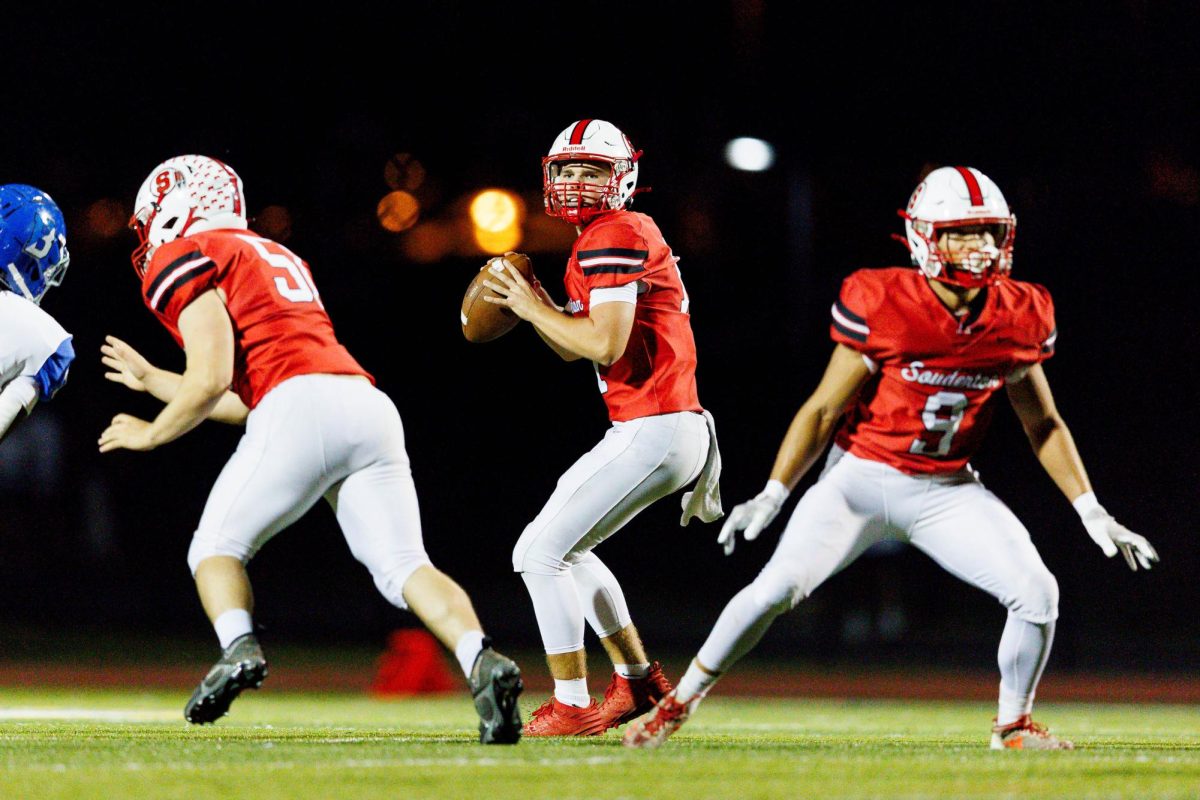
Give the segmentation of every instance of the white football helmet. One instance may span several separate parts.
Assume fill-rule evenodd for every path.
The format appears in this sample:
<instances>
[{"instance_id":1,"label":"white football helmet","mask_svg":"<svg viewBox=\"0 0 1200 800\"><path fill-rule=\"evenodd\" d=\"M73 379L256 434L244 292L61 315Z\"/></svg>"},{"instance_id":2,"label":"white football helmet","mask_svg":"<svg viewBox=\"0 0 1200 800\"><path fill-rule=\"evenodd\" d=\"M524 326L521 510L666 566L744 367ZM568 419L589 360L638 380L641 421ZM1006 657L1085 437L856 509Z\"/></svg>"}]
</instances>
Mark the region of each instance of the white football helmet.
<instances>
[{"instance_id":1,"label":"white football helmet","mask_svg":"<svg viewBox=\"0 0 1200 800\"><path fill-rule=\"evenodd\" d=\"M929 278L964 287L982 287L1007 278L1011 270L1016 221L997 185L976 168L958 166L936 168L918 185L911 196L906 209L898 212L905 221L906 238L895 236L908 246L914 264ZM971 250L953 261L937 246L942 233L949 229L982 226L991 236L992 242Z\"/></svg>"},{"instance_id":2,"label":"white football helmet","mask_svg":"<svg viewBox=\"0 0 1200 800\"><path fill-rule=\"evenodd\" d=\"M637 190L638 160L643 153L634 150L630 141L620 129L607 121L595 119L582 119L569 126L558 135L543 162L543 185L546 214L577 224L585 224L596 216L627 207ZM555 183L564 164L577 162L599 162L611 170L611 178L605 187L595 187L580 183ZM578 198L585 190L589 195L598 194L600 199L594 204L585 206ZM568 197L576 198L576 204L567 204Z\"/></svg>"},{"instance_id":3,"label":"white football helmet","mask_svg":"<svg viewBox=\"0 0 1200 800\"><path fill-rule=\"evenodd\" d=\"M247 229L242 182L234 170L219 160L199 155L185 155L169 159L156 167L140 186L135 202L135 210L129 225L138 234L139 244L132 257L135 269L142 275L154 249L161 245L192 233L225 228Z\"/></svg>"}]
</instances>

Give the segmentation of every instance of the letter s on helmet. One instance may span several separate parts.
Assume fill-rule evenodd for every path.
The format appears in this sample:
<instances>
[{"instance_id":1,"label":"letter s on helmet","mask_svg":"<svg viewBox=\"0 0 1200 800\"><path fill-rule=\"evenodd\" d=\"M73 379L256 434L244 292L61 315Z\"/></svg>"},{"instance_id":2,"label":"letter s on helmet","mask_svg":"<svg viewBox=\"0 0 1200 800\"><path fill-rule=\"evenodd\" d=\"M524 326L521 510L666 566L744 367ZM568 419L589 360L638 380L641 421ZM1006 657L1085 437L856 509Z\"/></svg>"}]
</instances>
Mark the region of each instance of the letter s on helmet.
<instances>
[{"instance_id":1,"label":"letter s on helmet","mask_svg":"<svg viewBox=\"0 0 1200 800\"><path fill-rule=\"evenodd\" d=\"M137 194L134 213L128 225L138 234L139 243L131 258L139 275L143 275L148 261L157 247L187 235L207 230L230 228L247 229L244 198L241 179L233 169L218 160L200 155L185 155L169 159L156 167L143 182Z\"/></svg>"}]
</instances>

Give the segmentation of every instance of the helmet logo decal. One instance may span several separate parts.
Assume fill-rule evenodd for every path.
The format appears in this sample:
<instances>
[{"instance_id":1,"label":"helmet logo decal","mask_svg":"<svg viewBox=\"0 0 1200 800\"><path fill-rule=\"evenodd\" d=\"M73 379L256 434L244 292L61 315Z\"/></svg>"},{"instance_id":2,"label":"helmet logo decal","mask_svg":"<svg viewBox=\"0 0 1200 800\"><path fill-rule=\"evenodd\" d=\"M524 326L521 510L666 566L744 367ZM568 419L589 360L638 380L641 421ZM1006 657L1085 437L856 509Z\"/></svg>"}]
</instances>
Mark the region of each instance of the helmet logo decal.
<instances>
[{"instance_id":1,"label":"helmet logo decal","mask_svg":"<svg viewBox=\"0 0 1200 800\"><path fill-rule=\"evenodd\" d=\"M25 252L39 260L47 256L55 240L57 233L52 227L41 239L42 243L41 248L37 247L32 243L25 248Z\"/></svg>"},{"instance_id":2,"label":"helmet logo decal","mask_svg":"<svg viewBox=\"0 0 1200 800\"><path fill-rule=\"evenodd\" d=\"M984 203L982 192L980 185L974 174L967 167L953 167L964 179L969 194L971 206L982 206Z\"/></svg>"},{"instance_id":3,"label":"helmet logo decal","mask_svg":"<svg viewBox=\"0 0 1200 800\"><path fill-rule=\"evenodd\" d=\"M155 177L155 188L160 196L165 195L172 187L174 183L172 179L174 172L173 170L164 170Z\"/></svg>"}]
</instances>

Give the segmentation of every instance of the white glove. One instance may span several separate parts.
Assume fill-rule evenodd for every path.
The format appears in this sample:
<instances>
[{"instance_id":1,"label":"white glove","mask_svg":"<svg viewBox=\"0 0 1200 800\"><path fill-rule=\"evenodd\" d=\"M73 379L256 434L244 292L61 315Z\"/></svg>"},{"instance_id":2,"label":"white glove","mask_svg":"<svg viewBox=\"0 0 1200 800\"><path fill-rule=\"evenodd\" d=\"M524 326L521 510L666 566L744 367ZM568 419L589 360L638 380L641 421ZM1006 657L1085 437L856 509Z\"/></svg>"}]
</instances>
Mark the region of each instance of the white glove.
<instances>
[{"instance_id":1,"label":"white glove","mask_svg":"<svg viewBox=\"0 0 1200 800\"><path fill-rule=\"evenodd\" d=\"M725 555L731 555L735 547L737 531L744 531L744 538L748 541L754 540L764 528L770 524L779 512L782 505L788 496L789 491L784 484L776 480L770 480L762 492L752 499L735 507L724 524L718 537L718 543L724 546Z\"/></svg>"},{"instance_id":2,"label":"white glove","mask_svg":"<svg viewBox=\"0 0 1200 800\"><path fill-rule=\"evenodd\" d=\"M1133 532L1118 522L1099 504L1094 492L1087 492L1074 500L1073 504L1090 536L1101 548L1107 557L1112 557L1120 550L1131 570L1136 571L1139 563L1143 569L1149 570L1152 564L1159 561L1159 556L1146 538Z\"/></svg>"}]
</instances>

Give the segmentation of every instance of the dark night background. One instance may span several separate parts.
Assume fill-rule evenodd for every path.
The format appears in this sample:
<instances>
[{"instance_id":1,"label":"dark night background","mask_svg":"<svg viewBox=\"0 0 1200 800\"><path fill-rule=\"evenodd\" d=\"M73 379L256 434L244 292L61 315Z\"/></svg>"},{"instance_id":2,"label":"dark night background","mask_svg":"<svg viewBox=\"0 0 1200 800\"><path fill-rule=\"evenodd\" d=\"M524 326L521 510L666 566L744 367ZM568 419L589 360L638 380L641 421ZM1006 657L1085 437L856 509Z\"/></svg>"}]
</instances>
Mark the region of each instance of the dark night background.
<instances>
[{"instance_id":1,"label":"dark night background","mask_svg":"<svg viewBox=\"0 0 1200 800\"><path fill-rule=\"evenodd\" d=\"M582 116L612 120L644 151L637 208L653 215L677 254L691 298L701 399L719 421L726 510L760 490L789 419L816 382L830 351L827 312L841 279L856 267L907 264L896 214L927 167L970 163L998 182L1019 219L1014 277L1048 285L1056 300L1060 347L1046 370L1103 504L1157 546L1163 563L1146 575L1104 558L1034 458L1011 412L1001 410L975 466L1024 522L1063 591L1053 668L1191 670L1200 652L1196 598L1196 333L1192 296L1200 215L1200 75L1194 41L1200 14L1193 3L1104 2L1070 10L1018 4L899 5L804 12L798 3L392 4L389 10L204 5L86 15L55 3L6 12L0 181L33 183L55 196L67 218L73 262L66 282L43 303L76 337L70 384L0 449L0 621L50 638L65 630L211 636L187 572L184 554L210 486L240 433L212 422L154 453L98 455L94 441L115 412L153 415L158 404L103 380L98 349L106 332L125 338L158 364L180 370L183 356L142 305L128 259L133 234L104 228L105 218L129 215L138 184L164 158L195 151L227 160L244 178L251 217L271 205L288 209L287 245L308 260L341 339L395 401L405 422L430 555L471 592L484 623L505 642L537 648L533 610L509 560L512 545L568 465L602 436L607 420L588 365L561 363L526 326L490 345L466 344L455 322L461 293L486 256L471 249L421 264L375 218L390 157L408 152L425 166L421 219L450 223L474 190L500 185L526 198L528 227L542 229L539 160L558 131ZM762 653L878 663L898 658L989 667L1005 612L913 550L859 561L776 626ZM650 509L597 551L620 577L649 648L696 649L723 605L766 561L782 524L727 560L715 543L719 525L678 528L678 495ZM260 620L277 640L368 644L414 619L387 606L348 552L324 504L264 548L252 565ZM723 162L723 144L735 135L759 135L776 145L777 165L766 173L735 172ZM536 271L558 298L570 235L527 240ZM869 620L900 609L905 624L880 630Z\"/></svg>"}]
</instances>

